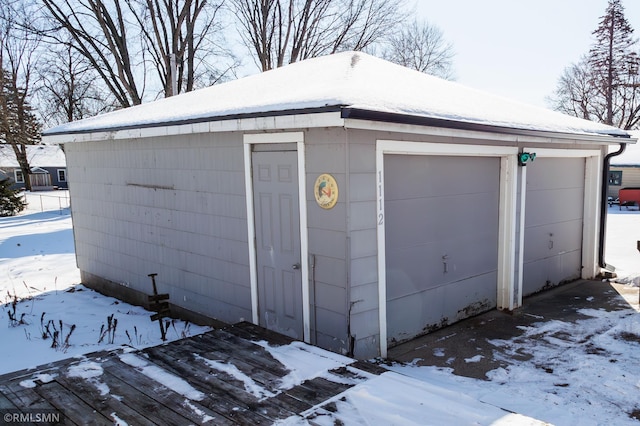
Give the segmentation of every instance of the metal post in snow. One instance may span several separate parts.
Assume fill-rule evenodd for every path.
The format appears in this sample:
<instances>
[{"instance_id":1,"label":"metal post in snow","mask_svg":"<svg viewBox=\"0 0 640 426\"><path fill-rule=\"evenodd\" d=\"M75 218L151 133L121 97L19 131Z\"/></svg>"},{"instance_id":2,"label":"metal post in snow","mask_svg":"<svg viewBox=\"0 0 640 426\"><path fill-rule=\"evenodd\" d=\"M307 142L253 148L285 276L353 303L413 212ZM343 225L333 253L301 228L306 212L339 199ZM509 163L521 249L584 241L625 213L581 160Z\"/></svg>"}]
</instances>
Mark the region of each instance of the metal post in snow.
<instances>
[{"instance_id":1,"label":"metal post in snow","mask_svg":"<svg viewBox=\"0 0 640 426\"><path fill-rule=\"evenodd\" d=\"M169 305L168 301L169 297L169 294L158 294L157 289L155 278L157 275L157 273L148 274L152 281L153 289L153 295L148 297L150 304L150 309L156 311L157 313L151 316L151 321L158 320L161 333L161 337L163 341L166 341L166 336L167 328L165 328L163 321L164 316L169 313Z\"/></svg>"}]
</instances>

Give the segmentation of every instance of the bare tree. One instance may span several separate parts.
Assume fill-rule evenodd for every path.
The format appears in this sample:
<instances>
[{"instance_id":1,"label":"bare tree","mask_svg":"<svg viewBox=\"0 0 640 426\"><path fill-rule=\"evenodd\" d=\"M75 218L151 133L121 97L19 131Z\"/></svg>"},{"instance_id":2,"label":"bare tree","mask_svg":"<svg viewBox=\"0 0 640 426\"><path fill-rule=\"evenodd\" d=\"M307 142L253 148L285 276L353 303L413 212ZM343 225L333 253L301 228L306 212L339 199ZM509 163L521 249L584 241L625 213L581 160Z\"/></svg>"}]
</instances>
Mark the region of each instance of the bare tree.
<instances>
[{"instance_id":1,"label":"bare tree","mask_svg":"<svg viewBox=\"0 0 640 426\"><path fill-rule=\"evenodd\" d=\"M624 8L619 0L609 0L605 14L600 19L599 25L593 33L595 40L589 52L577 63L566 68L559 80L552 97L548 99L553 108L568 114L626 129L637 128L640 122L640 76L638 72L640 59L636 51L637 42L633 37L633 29L624 18Z\"/></svg>"},{"instance_id":2,"label":"bare tree","mask_svg":"<svg viewBox=\"0 0 640 426\"><path fill-rule=\"evenodd\" d=\"M191 91L198 86L199 81L207 80L214 83L225 78L238 64L229 49L217 42L215 35L223 33L219 17L222 7L222 2L216 3L205 0L127 0L130 9L141 31L144 42L159 79L162 83L165 96ZM221 64L215 56L229 58L230 62L220 68L210 64Z\"/></svg>"},{"instance_id":3,"label":"bare tree","mask_svg":"<svg viewBox=\"0 0 640 426\"><path fill-rule=\"evenodd\" d=\"M446 79L453 80L453 58L455 54L452 43L446 41L442 32L439 28L426 22L415 20L410 24L402 27L388 38L388 46L382 55L385 59L412 69Z\"/></svg>"},{"instance_id":4,"label":"bare tree","mask_svg":"<svg viewBox=\"0 0 640 426\"><path fill-rule=\"evenodd\" d=\"M231 7L238 20L240 36L261 70L265 71L305 59L346 50L364 50L391 32L403 19L403 0L230 0Z\"/></svg>"},{"instance_id":5,"label":"bare tree","mask_svg":"<svg viewBox=\"0 0 640 426\"><path fill-rule=\"evenodd\" d=\"M53 26L47 33L56 43L63 44L71 42L71 46L75 49L87 60L100 76L103 82L116 99L119 105L124 108L142 103L143 94L142 90L143 84L139 85L137 79L140 75L144 76L145 72L140 73L134 70L135 51L130 53L131 41L127 30L129 26L125 19L125 13L119 0L106 4L101 0L42 0Z\"/></svg>"},{"instance_id":6,"label":"bare tree","mask_svg":"<svg viewBox=\"0 0 640 426\"><path fill-rule=\"evenodd\" d=\"M25 146L40 142L40 124L34 115L28 99L30 93L36 53L40 39L26 30L22 24L24 18L28 12L22 8L23 4L19 2L7 2L0 10L0 142L11 145L25 180L26 190L31 189L29 176L31 172Z\"/></svg>"},{"instance_id":7,"label":"bare tree","mask_svg":"<svg viewBox=\"0 0 640 426\"><path fill-rule=\"evenodd\" d=\"M557 84L554 94L547 99L554 109L569 115L589 120L602 121L601 117L596 117L601 109L597 104L597 100L596 91L592 83L592 74L586 57L584 57L578 62L571 65L565 69Z\"/></svg>"},{"instance_id":8,"label":"bare tree","mask_svg":"<svg viewBox=\"0 0 640 426\"><path fill-rule=\"evenodd\" d=\"M95 83L100 78L97 74L82 56L68 45L63 45L58 48L50 46L38 68L38 87L35 94L40 115L44 125L48 127L89 117L112 110L116 108L115 101L103 90L103 86Z\"/></svg>"},{"instance_id":9,"label":"bare tree","mask_svg":"<svg viewBox=\"0 0 640 426\"><path fill-rule=\"evenodd\" d=\"M174 94L174 80L176 92L189 91L194 89L202 75L210 76L213 70L224 70L217 75L220 79L234 67L234 62L218 67L209 65L221 62L220 57L226 57L229 52L220 48L218 17L219 4L202 0L73 0L42 0L45 13L51 24L47 35L57 43L67 44L77 51L99 76L120 107L126 107L139 104L151 93L162 93L165 97Z\"/></svg>"}]
</instances>

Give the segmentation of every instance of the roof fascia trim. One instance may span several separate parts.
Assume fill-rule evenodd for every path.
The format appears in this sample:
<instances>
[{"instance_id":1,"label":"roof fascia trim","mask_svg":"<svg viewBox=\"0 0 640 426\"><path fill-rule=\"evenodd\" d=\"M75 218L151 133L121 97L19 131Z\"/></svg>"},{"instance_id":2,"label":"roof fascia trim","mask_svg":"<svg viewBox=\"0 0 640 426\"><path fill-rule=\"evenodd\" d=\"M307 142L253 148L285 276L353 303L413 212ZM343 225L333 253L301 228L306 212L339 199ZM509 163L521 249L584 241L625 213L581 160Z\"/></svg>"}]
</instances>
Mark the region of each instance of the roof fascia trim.
<instances>
[{"instance_id":1,"label":"roof fascia trim","mask_svg":"<svg viewBox=\"0 0 640 426\"><path fill-rule=\"evenodd\" d=\"M180 125L173 123L162 125L114 129L107 129L83 132L67 133L62 133L43 135L43 140L50 144L58 144L97 141L133 139L159 137L203 133L232 132L236 131L245 132L269 131L302 128L327 127L340 127L344 126L344 121L340 116L340 112L337 110L324 112L303 112L291 113L287 115L282 114L239 118L222 120L214 119L207 121L189 123Z\"/></svg>"},{"instance_id":2,"label":"roof fascia trim","mask_svg":"<svg viewBox=\"0 0 640 426\"><path fill-rule=\"evenodd\" d=\"M569 139L580 143L593 142L610 144L629 143L634 143L638 140L631 137L617 136L605 134L566 133L520 129L434 118L408 115L351 108L343 108L342 117L346 119L345 126L352 128L371 128L371 126L363 126L362 123L379 123L378 129L388 128L389 125L401 125L405 132L424 134L431 134L443 136L464 136L479 139L497 140L509 142L524 142L530 140L534 140L538 142L554 142L561 139L565 144Z\"/></svg>"},{"instance_id":3,"label":"roof fascia trim","mask_svg":"<svg viewBox=\"0 0 640 426\"><path fill-rule=\"evenodd\" d=\"M556 142L560 140L564 143L572 141L579 143L591 142L602 144L635 143L637 138L600 134L564 133L521 129L394 113L381 112L335 105L324 107L229 115L216 117L208 117L161 123L154 123L98 129L48 133L43 133L43 142L54 144L121 139L145 138L200 133L236 131L265 131L297 128L320 127L341 127L374 130L390 130L418 134L427 134L443 136L467 137L475 139L510 142Z\"/></svg>"}]
</instances>

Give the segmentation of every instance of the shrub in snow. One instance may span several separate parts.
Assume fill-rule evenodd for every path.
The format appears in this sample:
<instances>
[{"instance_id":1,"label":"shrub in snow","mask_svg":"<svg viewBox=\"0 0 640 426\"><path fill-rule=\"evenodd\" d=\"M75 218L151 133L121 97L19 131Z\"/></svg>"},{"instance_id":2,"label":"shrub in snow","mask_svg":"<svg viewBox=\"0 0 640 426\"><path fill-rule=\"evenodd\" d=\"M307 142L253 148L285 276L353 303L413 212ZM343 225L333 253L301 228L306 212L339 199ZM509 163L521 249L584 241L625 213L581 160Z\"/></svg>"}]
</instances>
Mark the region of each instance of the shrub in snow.
<instances>
[{"instance_id":1,"label":"shrub in snow","mask_svg":"<svg viewBox=\"0 0 640 426\"><path fill-rule=\"evenodd\" d=\"M7 178L0 181L0 216L4 217L9 216L13 216L25 209L26 205L18 190L10 188L11 184L10 180Z\"/></svg>"}]
</instances>

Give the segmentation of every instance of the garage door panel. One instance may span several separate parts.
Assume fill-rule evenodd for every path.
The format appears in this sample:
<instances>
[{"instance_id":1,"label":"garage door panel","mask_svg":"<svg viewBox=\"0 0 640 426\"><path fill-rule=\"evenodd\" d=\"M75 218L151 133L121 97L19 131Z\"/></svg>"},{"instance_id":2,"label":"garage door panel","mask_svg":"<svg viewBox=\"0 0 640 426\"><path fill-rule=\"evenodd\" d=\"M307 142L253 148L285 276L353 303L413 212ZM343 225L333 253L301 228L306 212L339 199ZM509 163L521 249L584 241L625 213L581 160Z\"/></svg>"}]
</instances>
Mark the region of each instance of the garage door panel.
<instances>
[{"instance_id":1,"label":"garage door panel","mask_svg":"<svg viewBox=\"0 0 640 426\"><path fill-rule=\"evenodd\" d=\"M555 224L543 225L525 229L525 240L527 244L524 254L524 262L526 263L537 259L555 256L568 251L580 251L582 246L582 242L580 237L582 229L582 221L573 221L560 224Z\"/></svg>"},{"instance_id":2,"label":"garage door panel","mask_svg":"<svg viewBox=\"0 0 640 426\"><path fill-rule=\"evenodd\" d=\"M391 201L400 199L415 198L449 196L453 194L470 194L495 191L495 180L493 176L486 174L486 161L477 160L486 160L496 163L498 168L500 164L499 159L487 158L428 156L386 155L385 160L385 170L402 170L402 177L398 179L385 173L385 201ZM464 176L475 176L473 180L459 178Z\"/></svg>"},{"instance_id":3,"label":"garage door panel","mask_svg":"<svg viewBox=\"0 0 640 426\"><path fill-rule=\"evenodd\" d=\"M425 242L449 239L457 235L470 236L480 234L497 227L499 217L491 212L484 212L476 207L480 205L493 204L498 205L499 193L495 191L491 193L457 195L435 198L416 198L392 201L385 203L385 213L387 218L391 217L396 223L413 224L405 227L395 226L392 232L387 233L387 242L390 247L412 246ZM478 224L483 224L480 228Z\"/></svg>"},{"instance_id":4,"label":"garage door panel","mask_svg":"<svg viewBox=\"0 0 640 426\"><path fill-rule=\"evenodd\" d=\"M412 223L411 227L394 226L392 230L386 232L386 242L389 247L411 247L425 242L436 241L440 238L440 229L436 220L426 220L426 218L436 218L441 216L438 212L439 208L434 206L428 199L419 198L385 203L385 214L388 222L390 217L394 222L405 223Z\"/></svg>"},{"instance_id":5,"label":"garage door panel","mask_svg":"<svg viewBox=\"0 0 640 426\"><path fill-rule=\"evenodd\" d=\"M523 296L528 296L540 291L546 287L551 285L549 279L547 265L549 259L543 258L541 259L537 259L523 265Z\"/></svg>"},{"instance_id":6,"label":"garage door panel","mask_svg":"<svg viewBox=\"0 0 640 426\"><path fill-rule=\"evenodd\" d=\"M480 234L473 238L461 238L457 240L436 242L390 250L386 251L387 265L394 265L388 267L387 292L389 299L426 290L442 285L489 273L496 270L497 238L493 235ZM402 280L395 282L390 275L393 270L402 271ZM496 249L487 249L487 245Z\"/></svg>"},{"instance_id":7,"label":"garage door panel","mask_svg":"<svg viewBox=\"0 0 640 426\"><path fill-rule=\"evenodd\" d=\"M452 285L445 286L444 309L444 314L448 319L448 323L452 323L488 310L496 307L496 291L497 273L493 271L489 273L459 281Z\"/></svg>"},{"instance_id":8,"label":"garage door panel","mask_svg":"<svg viewBox=\"0 0 640 426\"><path fill-rule=\"evenodd\" d=\"M579 279L581 276L581 267L577 266L581 264L581 250L573 250L575 251L566 252L552 259L552 266L550 269L551 273L550 277L550 281L554 283L560 283L564 281Z\"/></svg>"},{"instance_id":9,"label":"garage door panel","mask_svg":"<svg viewBox=\"0 0 640 426\"><path fill-rule=\"evenodd\" d=\"M544 191L527 191L527 198L527 226L535 226L541 224L556 222L563 222L569 220L582 219L584 207L583 203L584 195L584 188L564 188Z\"/></svg>"},{"instance_id":10,"label":"garage door panel","mask_svg":"<svg viewBox=\"0 0 640 426\"><path fill-rule=\"evenodd\" d=\"M446 294L444 287L439 287L428 292L387 301L387 331L389 338L391 344L399 343L425 333L435 324L442 324L442 320L445 316L444 307L443 303L433 303L434 300L442 301Z\"/></svg>"},{"instance_id":11,"label":"garage door panel","mask_svg":"<svg viewBox=\"0 0 640 426\"><path fill-rule=\"evenodd\" d=\"M495 285L497 278L496 272L492 272L483 276L467 279L419 293L387 301L387 307L388 333L391 338L391 344L395 344L434 330L468 317L485 311L495 307L496 290Z\"/></svg>"},{"instance_id":12,"label":"garage door panel","mask_svg":"<svg viewBox=\"0 0 640 426\"><path fill-rule=\"evenodd\" d=\"M584 205L585 158L538 158L527 167L527 183L523 267L523 295L528 295L569 280L580 278L582 266L582 240Z\"/></svg>"},{"instance_id":13,"label":"garage door panel","mask_svg":"<svg viewBox=\"0 0 640 426\"><path fill-rule=\"evenodd\" d=\"M387 268L387 292L388 298L395 298L430 289L437 285L439 279L442 272L441 248L434 244L425 244L425 245L410 247L386 252L387 264L394 265ZM416 265L422 266L416 269Z\"/></svg>"},{"instance_id":14,"label":"garage door panel","mask_svg":"<svg viewBox=\"0 0 640 426\"><path fill-rule=\"evenodd\" d=\"M584 172L585 158L538 158L528 166L527 190L531 191L564 188L578 188L582 189L584 184Z\"/></svg>"},{"instance_id":15,"label":"garage door panel","mask_svg":"<svg viewBox=\"0 0 640 426\"><path fill-rule=\"evenodd\" d=\"M497 275L500 169L500 159L485 157L440 157L401 155L385 155L385 243L387 302L387 316L389 343L405 340L473 314L495 307L497 296Z\"/></svg>"},{"instance_id":16,"label":"garage door panel","mask_svg":"<svg viewBox=\"0 0 640 426\"><path fill-rule=\"evenodd\" d=\"M556 256L540 259L524 264L523 271L524 276L523 287L523 296L528 296L545 289L550 288L564 282L579 279L581 275L581 267L579 266L581 262L581 250L566 252Z\"/></svg>"}]
</instances>

